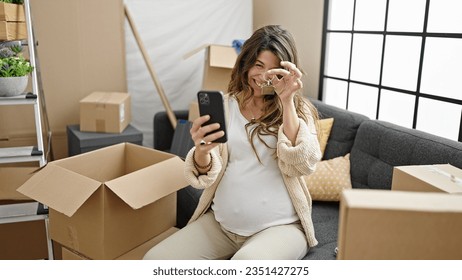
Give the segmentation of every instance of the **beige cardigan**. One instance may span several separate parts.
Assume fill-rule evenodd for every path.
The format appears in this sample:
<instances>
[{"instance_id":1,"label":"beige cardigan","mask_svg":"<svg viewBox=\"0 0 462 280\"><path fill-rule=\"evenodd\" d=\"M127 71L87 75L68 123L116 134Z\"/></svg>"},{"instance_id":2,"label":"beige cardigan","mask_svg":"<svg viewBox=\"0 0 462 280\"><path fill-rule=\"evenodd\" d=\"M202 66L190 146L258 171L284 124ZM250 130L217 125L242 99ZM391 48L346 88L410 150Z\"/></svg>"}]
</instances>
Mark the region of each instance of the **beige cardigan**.
<instances>
[{"instance_id":1,"label":"beige cardigan","mask_svg":"<svg viewBox=\"0 0 462 280\"><path fill-rule=\"evenodd\" d=\"M278 164L283 176L283 180L298 216L304 229L309 247L317 246L317 242L311 217L312 207L311 197L302 175L309 175L314 171L317 163L321 158L321 153L314 124L308 124L300 119L300 125L295 144L294 146L283 132L283 126L281 126L278 132L277 153ZM221 144L212 150L212 167L207 174L200 175L194 166L192 157L195 146L190 150L185 160L185 175L191 186L200 189L204 190L200 198L198 205L189 222L195 221L210 208L216 190L219 184L228 163L228 152L226 144Z\"/></svg>"}]
</instances>

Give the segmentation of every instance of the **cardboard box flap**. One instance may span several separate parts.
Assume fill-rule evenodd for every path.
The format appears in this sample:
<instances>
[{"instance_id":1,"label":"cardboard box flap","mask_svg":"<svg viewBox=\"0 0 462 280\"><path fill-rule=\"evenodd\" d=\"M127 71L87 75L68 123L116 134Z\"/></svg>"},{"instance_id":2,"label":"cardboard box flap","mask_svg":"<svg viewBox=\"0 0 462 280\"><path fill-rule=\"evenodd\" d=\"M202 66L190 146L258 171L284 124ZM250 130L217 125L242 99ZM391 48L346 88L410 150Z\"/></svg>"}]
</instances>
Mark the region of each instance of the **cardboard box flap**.
<instances>
[{"instance_id":1,"label":"cardboard box flap","mask_svg":"<svg viewBox=\"0 0 462 280\"><path fill-rule=\"evenodd\" d=\"M237 54L233 47L222 46L212 45L209 49L209 65L212 67L227 68L231 69L233 68L237 58Z\"/></svg>"},{"instance_id":2,"label":"cardboard box flap","mask_svg":"<svg viewBox=\"0 0 462 280\"><path fill-rule=\"evenodd\" d=\"M84 103L105 104L115 104L117 105L122 103L125 99L129 98L129 93L115 92L93 92L93 93L87 96L80 101L80 103Z\"/></svg>"},{"instance_id":3,"label":"cardboard box flap","mask_svg":"<svg viewBox=\"0 0 462 280\"><path fill-rule=\"evenodd\" d=\"M51 163L50 163L33 176L20 187L17 191L33 199L46 205L55 210L64 214L70 218L84 203L99 187L101 183L90 178L83 176Z\"/></svg>"},{"instance_id":4,"label":"cardboard box flap","mask_svg":"<svg viewBox=\"0 0 462 280\"><path fill-rule=\"evenodd\" d=\"M434 165L423 165L401 166L395 168L398 169L409 174L418 178L423 181L435 186L444 186L445 191L449 193L462 193L462 170L449 164L436 164Z\"/></svg>"},{"instance_id":5,"label":"cardboard box flap","mask_svg":"<svg viewBox=\"0 0 462 280\"><path fill-rule=\"evenodd\" d=\"M456 195L449 195L445 193L425 192L392 191L384 190L363 190L354 189L350 190L346 190L342 192L342 203L349 206L358 209L383 209L388 211L395 210L399 211L403 210L408 211L435 212L462 212L462 196Z\"/></svg>"},{"instance_id":6,"label":"cardboard box flap","mask_svg":"<svg viewBox=\"0 0 462 280\"><path fill-rule=\"evenodd\" d=\"M184 162L179 157L174 157L157 164L152 165L116 179L106 182L106 186L110 189L126 203L134 209L138 209L174 192L188 185L188 184L183 175ZM152 178L152 174L162 174L162 176Z\"/></svg>"},{"instance_id":7,"label":"cardboard box flap","mask_svg":"<svg viewBox=\"0 0 462 280\"><path fill-rule=\"evenodd\" d=\"M235 50L232 46L228 46L208 44L205 44L187 53L183 57L184 60L203 50L207 50L206 55L208 56L209 66L213 67L226 68L232 69L233 68L237 58L237 54Z\"/></svg>"}]
</instances>

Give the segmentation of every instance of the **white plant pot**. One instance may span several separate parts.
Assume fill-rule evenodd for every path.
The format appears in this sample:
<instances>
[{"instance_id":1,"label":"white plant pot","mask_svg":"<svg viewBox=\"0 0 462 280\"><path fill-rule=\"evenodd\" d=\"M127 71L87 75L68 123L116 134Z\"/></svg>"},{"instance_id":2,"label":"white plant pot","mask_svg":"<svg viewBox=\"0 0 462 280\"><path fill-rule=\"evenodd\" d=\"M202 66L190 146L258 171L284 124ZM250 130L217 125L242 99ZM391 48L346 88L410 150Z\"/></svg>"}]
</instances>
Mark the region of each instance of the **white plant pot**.
<instances>
[{"instance_id":1,"label":"white plant pot","mask_svg":"<svg viewBox=\"0 0 462 280\"><path fill-rule=\"evenodd\" d=\"M14 96L18 95L23 94L27 86L28 82L28 77L30 76L23 76L19 77L0 77L0 96L6 97L9 96Z\"/></svg>"}]
</instances>

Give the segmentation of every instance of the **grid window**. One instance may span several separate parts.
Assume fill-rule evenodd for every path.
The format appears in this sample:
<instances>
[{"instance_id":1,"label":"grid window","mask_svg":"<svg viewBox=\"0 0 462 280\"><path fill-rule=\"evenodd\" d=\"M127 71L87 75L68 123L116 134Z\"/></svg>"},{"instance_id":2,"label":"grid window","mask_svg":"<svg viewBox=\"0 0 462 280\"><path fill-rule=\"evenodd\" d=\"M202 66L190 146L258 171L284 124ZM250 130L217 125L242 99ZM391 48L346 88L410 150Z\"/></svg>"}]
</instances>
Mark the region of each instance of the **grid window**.
<instances>
[{"instance_id":1,"label":"grid window","mask_svg":"<svg viewBox=\"0 0 462 280\"><path fill-rule=\"evenodd\" d=\"M451 139L455 139L459 130L459 126L461 121L461 115L462 105L459 105L425 98L421 98L419 104L419 108L417 125L417 129L442 136Z\"/></svg>"},{"instance_id":2,"label":"grid window","mask_svg":"<svg viewBox=\"0 0 462 280\"><path fill-rule=\"evenodd\" d=\"M379 83L380 73L381 58L383 39L383 35L358 34L354 34L353 45L351 67L351 78L352 80L370 83Z\"/></svg>"},{"instance_id":3,"label":"grid window","mask_svg":"<svg viewBox=\"0 0 462 280\"><path fill-rule=\"evenodd\" d=\"M419 66L421 42L421 38L413 36L395 36L391 35L386 37L386 43L383 68L382 85L414 91L416 91Z\"/></svg>"},{"instance_id":4,"label":"grid window","mask_svg":"<svg viewBox=\"0 0 462 280\"><path fill-rule=\"evenodd\" d=\"M326 96L325 102L332 105L342 108L346 108L348 84L347 82L333 79L325 79L324 86L325 87L324 91L327 93Z\"/></svg>"},{"instance_id":5,"label":"grid window","mask_svg":"<svg viewBox=\"0 0 462 280\"><path fill-rule=\"evenodd\" d=\"M434 95L457 99L462 97L461 81L462 75L462 39L446 38L428 38L427 41L425 51L425 59L423 65L421 92Z\"/></svg>"},{"instance_id":6,"label":"grid window","mask_svg":"<svg viewBox=\"0 0 462 280\"><path fill-rule=\"evenodd\" d=\"M462 72L462 0L325 0L325 17L319 99L329 104L363 114L373 119L385 120L403 126L421 130L462 142L462 95L460 84ZM444 119L451 119L442 125Z\"/></svg>"},{"instance_id":7,"label":"grid window","mask_svg":"<svg viewBox=\"0 0 462 280\"><path fill-rule=\"evenodd\" d=\"M386 0L356 0L356 10L354 28L355 30L370 31L381 31L384 29Z\"/></svg>"},{"instance_id":8,"label":"grid window","mask_svg":"<svg viewBox=\"0 0 462 280\"><path fill-rule=\"evenodd\" d=\"M328 39L327 44L329 45L327 58L326 63L326 73L330 76L332 76L344 78L348 78L349 69L350 65L349 63L350 59L350 52L351 34L338 33L328 34Z\"/></svg>"},{"instance_id":9,"label":"grid window","mask_svg":"<svg viewBox=\"0 0 462 280\"><path fill-rule=\"evenodd\" d=\"M351 30L352 28L353 13L354 1L352 0L330 0L330 12L328 21L329 29L338 30Z\"/></svg>"},{"instance_id":10,"label":"grid window","mask_svg":"<svg viewBox=\"0 0 462 280\"><path fill-rule=\"evenodd\" d=\"M387 27L387 31L404 32L423 32L423 27L425 12L425 8L426 0L389 0L388 16Z\"/></svg>"},{"instance_id":11,"label":"grid window","mask_svg":"<svg viewBox=\"0 0 462 280\"><path fill-rule=\"evenodd\" d=\"M462 1L458 0L431 0L428 21L428 25L427 32L453 33L462 33Z\"/></svg>"},{"instance_id":12,"label":"grid window","mask_svg":"<svg viewBox=\"0 0 462 280\"><path fill-rule=\"evenodd\" d=\"M408 128L412 128L413 120L414 115L412 110L408 109L413 107L415 103L415 96L398 92L386 90L382 90L381 94L381 98L379 114L379 120L382 120L397 124Z\"/></svg>"},{"instance_id":13,"label":"grid window","mask_svg":"<svg viewBox=\"0 0 462 280\"><path fill-rule=\"evenodd\" d=\"M371 119L375 119L376 115L376 107L370 104L377 104L378 92L377 88L358 84L354 83L350 83L350 93L348 102L348 106L349 110L365 115Z\"/></svg>"}]
</instances>

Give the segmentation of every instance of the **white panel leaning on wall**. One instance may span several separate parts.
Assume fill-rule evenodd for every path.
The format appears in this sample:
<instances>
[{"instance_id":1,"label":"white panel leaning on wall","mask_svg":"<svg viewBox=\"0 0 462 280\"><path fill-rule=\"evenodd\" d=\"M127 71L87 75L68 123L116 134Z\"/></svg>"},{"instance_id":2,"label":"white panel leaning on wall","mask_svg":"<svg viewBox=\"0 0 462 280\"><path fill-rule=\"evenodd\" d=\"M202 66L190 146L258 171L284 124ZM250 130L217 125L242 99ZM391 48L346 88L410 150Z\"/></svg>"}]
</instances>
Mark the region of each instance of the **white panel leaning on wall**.
<instances>
[{"instance_id":1,"label":"white panel leaning on wall","mask_svg":"<svg viewBox=\"0 0 462 280\"><path fill-rule=\"evenodd\" d=\"M246 39L252 34L252 0L238 0L234 1L220 0L197 0L183 1L179 0L161 1L139 0L141 1L125 1L126 6L129 10L142 41L149 55L162 87L173 110L186 110L201 88L203 72L204 52L199 53L184 60L184 55L194 49L204 44L212 44L230 45L234 39ZM132 96L132 124L143 132L143 145L153 147L153 118L156 112L165 110L141 53L129 25L126 20L125 28L127 77L128 89Z\"/></svg>"}]
</instances>

